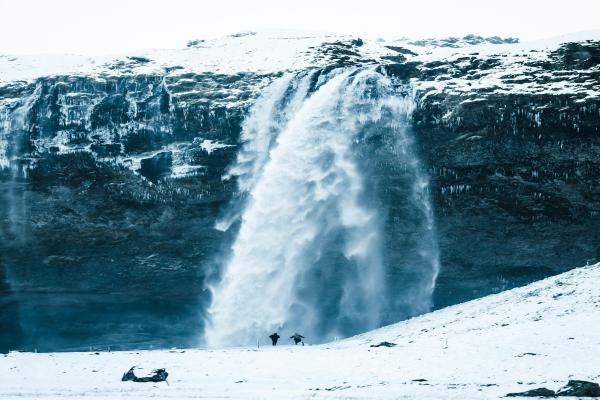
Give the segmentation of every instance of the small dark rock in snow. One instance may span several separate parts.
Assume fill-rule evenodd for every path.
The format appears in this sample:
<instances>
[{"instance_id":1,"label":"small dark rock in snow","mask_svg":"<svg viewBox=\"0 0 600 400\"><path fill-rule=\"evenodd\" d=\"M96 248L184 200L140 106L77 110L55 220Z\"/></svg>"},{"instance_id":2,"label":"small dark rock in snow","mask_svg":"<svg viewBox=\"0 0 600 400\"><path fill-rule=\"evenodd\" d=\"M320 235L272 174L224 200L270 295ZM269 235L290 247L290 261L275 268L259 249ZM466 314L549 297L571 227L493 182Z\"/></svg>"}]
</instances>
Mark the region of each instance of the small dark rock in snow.
<instances>
[{"instance_id":1,"label":"small dark rock in snow","mask_svg":"<svg viewBox=\"0 0 600 400\"><path fill-rule=\"evenodd\" d=\"M137 56L129 56L127 58L135 62L140 64L144 64L150 62L151 60L145 57Z\"/></svg>"},{"instance_id":2,"label":"small dark rock in snow","mask_svg":"<svg viewBox=\"0 0 600 400\"><path fill-rule=\"evenodd\" d=\"M394 56L382 56L381 58L385 60L393 62L400 63L404 62L406 59L407 58L401 55L396 55Z\"/></svg>"},{"instance_id":3,"label":"small dark rock in snow","mask_svg":"<svg viewBox=\"0 0 600 400\"><path fill-rule=\"evenodd\" d=\"M131 367L122 377L122 381L145 382L162 382L167 380L168 374L164 368L158 369L152 371L152 375L145 377L137 377L134 372L135 367Z\"/></svg>"},{"instance_id":4,"label":"small dark rock in snow","mask_svg":"<svg viewBox=\"0 0 600 400\"><path fill-rule=\"evenodd\" d=\"M505 396L507 397L555 397L555 392L552 390L545 388L537 388L539 389L535 389L523 392L514 393L510 393Z\"/></svg>"},{"instance_id":5,"label":"small dark rock in snow","mask_svg":"<svg viewBox=\"0 0 600 400\"><path fill-rule=\"evenodd\" d=\"M198 47L205 41L200 39L194 39L196 40L191 40L187 42L186 47L190 48L194 47Z\"/></svg>"},{"instance_id":6,"label":"small dark rock in snow","mask_svg":"<svg viewBox=\"0 0 600 400\"><path fill-rule=\"evenodd\" d=\"M369 346L372 347L392 347L396 346L396 344L391 342L384 341L377 344Z\"/></svg>"},{"instance_id":7,"label":"small dark rock in snow","mask_svg":"<svg viewBox=\"0 0 600 400\"><path fill-rule=\"evenodd\" d=\"M556 396L562 396L585 397L600 397L600 386L596 383L586 381L574 380L570 380L565 387L561 388L556 392Z\"/></svg>"},{"instance_id":8,"label":"small dark rock in snow","mask_svg":"<svg viewBox=\"0 0 600 400\"><path fill-rule=\"evenodd\" d=\"M535 356L539 355L537 353L527 352L525 353L523 353L516 356L517 357L531 356Z\"/></svg>"},{"instance_id":9,"label":"small dark rock in snow","mask_svg":"<svg viewBox=\"0 0 600 400\"><path fill-rule=\"evenodd\" d=\"M417 53L399 46L384 46L387 48L398 53L402 54L415 55L416 57Z\"/></svg>"}]
</instances>

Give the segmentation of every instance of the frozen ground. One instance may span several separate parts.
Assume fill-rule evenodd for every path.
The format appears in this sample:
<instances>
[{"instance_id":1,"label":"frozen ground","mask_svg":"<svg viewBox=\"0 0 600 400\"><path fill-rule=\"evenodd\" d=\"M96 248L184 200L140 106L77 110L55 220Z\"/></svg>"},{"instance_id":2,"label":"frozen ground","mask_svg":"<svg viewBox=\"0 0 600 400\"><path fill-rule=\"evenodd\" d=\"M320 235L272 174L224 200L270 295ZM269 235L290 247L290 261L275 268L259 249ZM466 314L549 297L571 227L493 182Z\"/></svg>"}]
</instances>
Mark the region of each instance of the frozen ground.
<instances>
[{"instance_id":1,"label":"frozen ground","mask_svg":"<svg viewBox=\"0 0 600 400\"><path fill-rule=\"evenodd\" d=\"M162 351L40 354L12 353L0 357L0 398L85 398L104 399L127 398L186 398L301 399L308 398L351 399L375 398L390 399L489 399L503 397L507 392L522 391L543 386L556 390L569 379L600 380L600 288L600 264L582 268L520 288L448 308L345 340L326 345L298 347L289 346L214 350L166 350ZM120 382L121 375L134 365L149 369L165 367L169 373L169 384ZM394 342L396 347L369 347L383 341Z\"/></svg>"}]
</instances>

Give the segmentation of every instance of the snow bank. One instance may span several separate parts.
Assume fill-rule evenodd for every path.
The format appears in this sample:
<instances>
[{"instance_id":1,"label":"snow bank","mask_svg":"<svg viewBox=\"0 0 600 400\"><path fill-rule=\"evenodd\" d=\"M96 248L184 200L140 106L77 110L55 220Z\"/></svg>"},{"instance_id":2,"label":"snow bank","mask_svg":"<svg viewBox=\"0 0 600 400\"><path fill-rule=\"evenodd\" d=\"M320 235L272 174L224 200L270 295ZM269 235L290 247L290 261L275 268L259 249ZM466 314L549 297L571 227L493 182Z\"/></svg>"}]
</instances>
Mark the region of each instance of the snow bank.
<instances>
[{"instance_id":1,"label":"snow bank","mask_svg":"<svg viewBox=\"0 0 600 400\"><path fill-rule=\"evenodd\" d=\"M164 350L160 351L38 354L30 353L12 353L0 358L0 398L16 398L57 399L90 396L97 399L134 398L297 398L318 397L323 398L494 399L511 392L526 390L542 386L557 390L569 379L600 380L597 360L600 355L600 293L597 284L600 278L600 264L577 269L527 286L451 307L328 345L298 347L290 346L209 350ZM134 365L142 366L147 370L165 367L169 373L169 384L120 382L121 375ZM369 347L382 341L394 342L396 347Z\"/></svg>"}]
</instances>

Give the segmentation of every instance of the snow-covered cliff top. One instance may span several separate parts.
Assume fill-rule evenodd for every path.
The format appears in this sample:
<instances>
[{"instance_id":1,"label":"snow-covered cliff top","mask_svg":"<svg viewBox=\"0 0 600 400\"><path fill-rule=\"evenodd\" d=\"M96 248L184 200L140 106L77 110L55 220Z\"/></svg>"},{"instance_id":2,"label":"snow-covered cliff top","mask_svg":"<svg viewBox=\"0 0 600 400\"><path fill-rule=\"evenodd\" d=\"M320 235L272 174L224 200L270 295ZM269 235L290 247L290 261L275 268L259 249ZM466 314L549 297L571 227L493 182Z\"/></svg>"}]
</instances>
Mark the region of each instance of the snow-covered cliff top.
<instances>
[{"instance_id":1,"label":"snow-covered cliff top","mask_svg":"<svg viewBox=\"0 0 600 400\"><path fill-rule=\"evenodd\" d=\"M170 71L199 73L206 72L233 74L245 72L270 73L291 70L298 70L314 65L310 50L324 43L351 39L343 36L306 34L297 32L275 31L277 32L248 32L205 41L201 40L190 41L187 48L179 49L165 49L141 51L134 54L126 54L114 56L92 57L77 55L40 55L18 56L0 55L0 81L30 80L41 76L75 74L97 75L124 72L141 74L164 73L166 69ZM380 44L373 42L365 44L362 50L365 55L386 52Z\"/></svg>"},{"instance_id":2,"label":"snow-covered cliff top","mask_svg":"<svg viewBox=\"0 0 600 400\"><path fill-rule=\"evenodd\" d=\"M222 108L242 113L272 80L275 73L335 65L387 65L390 74L413 81L413 89L419 93L419 99L434 105L444 101L447 112L437 118L450 125L461 124L460 107L474 105L497 104L498 97L517 95L564 96L569 100L560 102L561 110L568 103L594 110L600 100L600 40L600 30L528 43L516 43L513 39L485 38L471 35L461 38L414 40L364 40L347 36L309 35L299 32L267 32L238 34L207 41L191 40L186 48L174 50L152 50L112 57L90 57L74 55L0 56L0 126L0 168L8 166L7 151L11 128L16 128L35 103L46 98L58 111L60 126L65 132L36 138L36 151L64 154L82 151L89 152L98 145L95 140L81 141L79 133L75 135L66 132L69 127L81 126L91 130L94 113L114 100L105 89L122 85L120 89L115 89L128 105L127 114L138 117L137 108L154 103L153 113L147 110L142 115L155 117L147 127L147 121L138 121L134 124L120 123L121 137L127 136L131 129L156 129L154 124L161 123L163 132L172 134L173 128L158 112L161 94L167 96L172 104L186 111L190 106L201 104L211 109ZM137 172L140 168L140 160L165 152L172 154L174 166L171 178L184 177L199 171L198 165L191 165L185 161L191 146L169 142L160 148L152 148L139 154L114 157L112 153L103 161L115 161ZM537 125L541 122L538 111L550 106L544 97L532 112ZM105 143L114 144L111 130L94 133ZM50 97L54 90L42 90L44 85L61 89L56 92L56 99ZM91 83L76 84L77 76ZM140 82L118 82L121 77ZM580 41L571 47L562 44ZM36 82L37 77L60 77L43 79ZM207 140L223 139L203 137Z\"/></svg>"},{"instance_id":3,"label":"snow-covered cliff top","mask_svg":"<svg viewBox=\"0 0 600 400\"><path fill-rule=\"evenodd\" d=\"M327 65L332 58L323 57L323 53L328 53L332 44L346 43L355 44L346 54L356 61L365 60L380 62L390 62L386 57L399 56L392 48L400 46L407 51L401 55L411 60L423 62L476 53L483 55L524 56L534 51L541 53L539 57L556 48L562 43L587 40L600 40L600 30L567 35L541 41L518 43L514 39L486 38L470 35L463 38L430 39L422 40L403 39L395 40L360 40L347 36L329 35L288 31L247 32L209 40L192 40L184 49L168 49L146 50L130 54L96 57L68 54L19 55L0 55L0 84L13 81L30 81L39 77L57 75L114 75L122 73L139 74L153 74L193 72L198 73L208 72L226 74L234 74L243 72L269 73Z\"/></svg>"}]
</instances>

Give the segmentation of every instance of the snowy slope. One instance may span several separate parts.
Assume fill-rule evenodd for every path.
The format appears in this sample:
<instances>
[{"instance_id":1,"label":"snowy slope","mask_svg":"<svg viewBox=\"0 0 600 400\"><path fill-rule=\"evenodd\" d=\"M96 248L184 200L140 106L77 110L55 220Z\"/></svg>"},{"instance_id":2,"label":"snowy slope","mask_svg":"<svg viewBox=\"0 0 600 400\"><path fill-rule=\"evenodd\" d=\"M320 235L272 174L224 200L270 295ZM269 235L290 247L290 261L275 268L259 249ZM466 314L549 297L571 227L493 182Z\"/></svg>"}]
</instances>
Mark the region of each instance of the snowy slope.
<instances>
[{"instance_id":1,"label":"snowy slope","mask_svg":"<svg viewBox=\"0 0 600 400\"><path fill-rule=\"evenodd\" d=\"M133 398L290 398L299 399L311 397L337 399L387 398L428 399L496 399L510 392L527 390L541 386L556 389L571 379L600 380L600 370L597 363L600 353L600 293L597 284L600 278L600 264L582 268L523 287L438 311L329 345L298 347L289 346L214 350L177 350L165 351L37 354L13 353L0 358L0 398L78 398L84 396L98 399ZM169 384L120 382L121 375L134 364L148 369L165 367L170 374ZM370 345L383 341L395 342L397 347L370 348Z\"/></svg>"}]
</instances>

